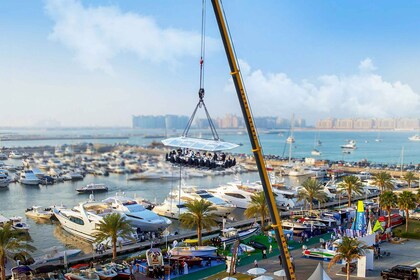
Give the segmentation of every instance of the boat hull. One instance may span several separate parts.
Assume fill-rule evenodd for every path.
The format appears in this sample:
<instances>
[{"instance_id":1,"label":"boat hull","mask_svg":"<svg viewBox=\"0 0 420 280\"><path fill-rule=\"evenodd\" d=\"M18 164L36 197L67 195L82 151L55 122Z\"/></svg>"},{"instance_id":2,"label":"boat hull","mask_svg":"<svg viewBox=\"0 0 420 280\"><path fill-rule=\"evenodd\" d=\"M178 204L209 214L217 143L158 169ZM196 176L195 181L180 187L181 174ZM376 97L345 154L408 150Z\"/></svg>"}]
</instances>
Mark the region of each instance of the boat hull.
<instances>
[{"instance_id":1,"label":"boat hull","mask_svg":"<svg viewBox=\"0 0 420 280\"><path fill-rule=\"evenodd\" d=\"M215 255L217 248L212 246L197 246L195 247L176 247L171 250L171 254L174 256L181 256L200 257L211 256Z\"/></svg>"}]
</instances>

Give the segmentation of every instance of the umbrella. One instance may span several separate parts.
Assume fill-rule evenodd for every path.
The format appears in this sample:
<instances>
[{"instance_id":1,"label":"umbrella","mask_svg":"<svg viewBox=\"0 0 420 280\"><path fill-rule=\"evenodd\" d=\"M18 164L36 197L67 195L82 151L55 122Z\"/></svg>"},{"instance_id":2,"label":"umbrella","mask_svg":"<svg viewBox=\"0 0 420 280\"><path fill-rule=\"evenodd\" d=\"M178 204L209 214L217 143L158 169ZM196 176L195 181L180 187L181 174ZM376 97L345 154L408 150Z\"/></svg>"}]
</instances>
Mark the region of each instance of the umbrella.
<instances>
[{"instance_id":1,"label":"umbrella","mask_svg":"<svg viewBox=\"0 0 420 280\"><path fill-rule=\"evenodd\" d=\"M286 275L286 274L284 269L276 271L274 273L275 276L283 277L283 280L284 278Z\"/></svg>"},{"instance_id":2,"label":"umbrella","mask_svg":"<svg viewBox=\"0 0 420 280\"><path fill-rule=\"evenodd\" d=\"M260 276L253 279L255 280L273 280L273 277L264 275L262 275Z\"/></svg>"},{"instance_id":3,"label":"umbrella","mask_svg":"<svg viewBox=\"0 0 420 280\"><path fill-rule=\"evenodd\" d=\"M222 278L222 280L238 280L236 278L230 277L224 277L226 278Z\"/></svg>"},{"instance_id":4,"label":"umbrella","mask_svg":"<svg viewBox=\"0 0 420 280\"><path fill-rule=\"evenodd\" d=\"M262 268L254 268L250 269L246 272L249 274L253 275L257 275L264 274L266 271L266 269Z\"/></svg>"}]
</instances>

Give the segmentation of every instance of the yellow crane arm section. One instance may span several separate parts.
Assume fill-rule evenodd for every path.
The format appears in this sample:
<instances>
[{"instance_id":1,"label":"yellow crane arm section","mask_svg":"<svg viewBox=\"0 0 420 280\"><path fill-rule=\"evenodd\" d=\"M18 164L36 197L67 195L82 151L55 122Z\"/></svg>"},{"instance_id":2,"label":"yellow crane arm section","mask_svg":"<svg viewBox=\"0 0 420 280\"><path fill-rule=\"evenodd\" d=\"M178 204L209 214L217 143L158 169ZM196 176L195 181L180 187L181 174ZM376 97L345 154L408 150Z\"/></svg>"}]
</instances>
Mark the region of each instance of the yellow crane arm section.
<instances>
[{"instance_id":1,"label":"yellow crane arm section","mask_svg":"<svg viewBox=\"0 0 420 280\"><path fill-rule=\"evenodd\" d=\"M287 280L294 280L296 279L293 267L291 261L286 240L281 225L280 217L271 187L262 152L257 132L243 83L237 60L234 51L232 43L230 39L224 14L219 0L211 0L212 4L226 53L230 68L232 77L235 87L247 129L257 166L268 206L277 242L279 247L281 260L283 264L286 264L285 269Z\"/></svg>"}]
</instances>

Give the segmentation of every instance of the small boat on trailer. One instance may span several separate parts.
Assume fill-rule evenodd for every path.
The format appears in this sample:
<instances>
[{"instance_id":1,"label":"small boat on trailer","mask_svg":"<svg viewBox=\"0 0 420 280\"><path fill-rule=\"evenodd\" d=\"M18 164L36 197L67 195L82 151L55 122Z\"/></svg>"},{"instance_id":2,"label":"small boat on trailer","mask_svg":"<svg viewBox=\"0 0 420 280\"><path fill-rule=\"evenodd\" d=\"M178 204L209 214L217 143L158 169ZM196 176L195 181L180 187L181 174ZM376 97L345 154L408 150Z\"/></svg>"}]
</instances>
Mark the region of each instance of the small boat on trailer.
<instances>
[{"instance_id":1,"label":"small boat on trailer","mask_svg":"<svg viewBox=\"0 0 420 280\"><path fill-rule=\"evenodd\" d=\"M252 236L256 235L259 231L259 227L257 226L258 227L254 227L247 229L243 230L239 230L235 228L231 228L223 229L222 231L222 235L220 236L220 240L221 242L226 244L226 245L234 243L237 239L243 240Z\"/></svg>"},{"instance_id":2,"label":"small boat on trailer","mask_svg":"<svg viewBox=\"0 0 420 280\"><path fill-rule=\"evenodd\" d=\"M194 246L186 247L188 246L184 246L182 247L176 247L170 250L171 255L174 256L180 256L201 257L205 257L214 256L216 253L217 248L213 246Z\"/></svg>"},{"instance_id":3,"label":"small boat on trailer","mask_svg":"<svg viewBox=\"0 0 420 280\"><path fill-rule=\"evenodd\" d=\"M336 251L327 249L318 248L314 248L308 249L307 248L302 251L303 256L312 258L331 259L336 255Z\"/></svg>"}]
</instances>

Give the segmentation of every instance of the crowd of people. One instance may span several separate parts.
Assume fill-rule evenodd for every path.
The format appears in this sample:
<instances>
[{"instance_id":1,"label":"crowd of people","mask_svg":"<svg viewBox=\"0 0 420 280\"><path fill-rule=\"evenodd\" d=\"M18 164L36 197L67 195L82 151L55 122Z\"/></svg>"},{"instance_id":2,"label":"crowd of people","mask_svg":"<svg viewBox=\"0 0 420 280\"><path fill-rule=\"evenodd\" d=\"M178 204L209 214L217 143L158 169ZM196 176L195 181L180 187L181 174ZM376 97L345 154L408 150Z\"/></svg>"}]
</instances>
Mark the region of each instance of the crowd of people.
<instances>
[{"instance_id":1,"label":"crowd of people","mask_svg":"<svg viewBox=\"0 0 420 280\"><path fill-rule=\"evenodd\" d=\"M198 167L211 169L218 168L228 168L232 167L236 165L236 159L233 157L227 155L223 152L219 153L213 152L214 153L202 151L195 151L188 149L183 149L179 148L166 154L165 160L175 164L183 165L191 167Z\"/></svg>"}]
</instances>

